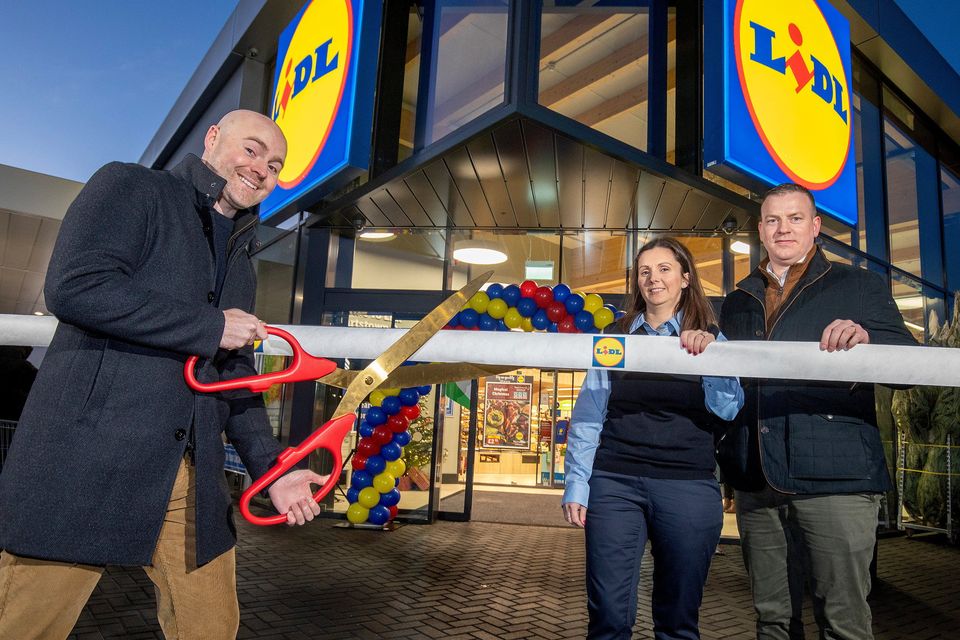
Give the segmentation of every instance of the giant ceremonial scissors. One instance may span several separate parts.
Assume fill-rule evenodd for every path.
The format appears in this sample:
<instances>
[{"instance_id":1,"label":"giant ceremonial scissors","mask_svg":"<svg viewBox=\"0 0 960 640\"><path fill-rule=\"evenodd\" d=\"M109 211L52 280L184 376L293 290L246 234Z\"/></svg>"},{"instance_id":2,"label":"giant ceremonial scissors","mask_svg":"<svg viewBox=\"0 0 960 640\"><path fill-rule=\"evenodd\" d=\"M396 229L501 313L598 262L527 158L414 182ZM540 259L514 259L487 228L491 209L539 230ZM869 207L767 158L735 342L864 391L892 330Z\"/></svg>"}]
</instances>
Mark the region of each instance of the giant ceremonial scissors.
<instances>
[{"instance_id":1,"label":"giant ceremonial scissors","mask_svg":"<svg viewBox=\"0 0 960 640\"><path fill-rule=\"evenodd\" d=\"M345 388L345 392L331 419L317 429L297 447L287 448L279 454L276 465L251 485L242 495L239 505L243 516L253 524L268 525L286 523L286 514L263 517L251 513L249 507L251 499L317 449L325 449L332 454L334 465L327 481L312 497L318 502L336 486L343 467L342 442L353 427L360 404L370 393L385 383L389 386L409 387L445 381L467 379L504 372L514 367L459 364L431 364L408 366L392 373L414 354L455 315L494 272L488 272L472 280L429 313L365 368L359 371L346 371L338 368L334 362L306 353L291 333L275 327L268 327L267 332L285 340L292 349L293 357L289 367L282 371L211 383L202 383L195 378L196 356L189 358L185 365L184 373L188 386L200 392L218 392L243 388L260 393L275 384L313 380Z\"/></svg>"}]
</instances>

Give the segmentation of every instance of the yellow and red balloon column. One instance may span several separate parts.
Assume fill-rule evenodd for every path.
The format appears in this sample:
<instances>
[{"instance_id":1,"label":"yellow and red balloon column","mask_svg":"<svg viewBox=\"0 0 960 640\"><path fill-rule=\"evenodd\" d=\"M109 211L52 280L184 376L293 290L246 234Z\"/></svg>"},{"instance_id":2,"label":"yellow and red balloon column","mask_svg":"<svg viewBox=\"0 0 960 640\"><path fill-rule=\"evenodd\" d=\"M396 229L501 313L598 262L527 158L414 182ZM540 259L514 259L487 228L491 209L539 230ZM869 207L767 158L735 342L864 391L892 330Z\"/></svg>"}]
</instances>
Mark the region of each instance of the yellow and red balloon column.
<instances>
[{"instance_id":1,"label":"yellow and red balloon column","mask_svg":"<svg viewBox=\"0 0 960 640\"><path fill-rule=\"evenodd\" d=\"M421 396L429 394L432 387L427 385L419 388L391 389L380 389L373 392L369 398L371 405L359 427L360 440L351 461L353 470L350 488L347 492L348 503L347 518L351 523L358 524L366 522L381 526L396 517L401 496L396 486L406 470L401 458L403 449L412 439L408 431L409 423L420 416L419 400Z\"/></svg>"}]
</instances>

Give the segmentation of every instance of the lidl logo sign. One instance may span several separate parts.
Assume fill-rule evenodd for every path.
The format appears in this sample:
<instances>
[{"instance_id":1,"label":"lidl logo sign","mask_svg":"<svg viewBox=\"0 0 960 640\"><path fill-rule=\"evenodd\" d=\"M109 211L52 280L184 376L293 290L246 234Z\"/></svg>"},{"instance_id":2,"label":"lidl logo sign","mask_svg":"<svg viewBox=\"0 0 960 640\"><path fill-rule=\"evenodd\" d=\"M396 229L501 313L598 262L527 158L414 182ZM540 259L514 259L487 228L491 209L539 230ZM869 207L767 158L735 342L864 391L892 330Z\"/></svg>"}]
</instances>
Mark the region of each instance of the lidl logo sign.
<instances>
[{"instance_id":1,"label":"lidl logo sign","mask_svg":"<svg viewBox=\"0 0 960 640\"><path fill-rule=\"evenodd\" d=\"M261 220L298 203L307 205L366 170L369 161L374 85L381 2L360 0L310 0L280 36L270 115L283 131L288 141L288 154L275 191L261 206Z\"/></svg>"},{"instance_id":2,"label":"lidl logo sign","mask_svg":"<svg viewBox=\"0 0 960 640\"><path fill-rule=\"evenodd\" d=\"M704 150L709 169L760 183L757 189L787 181L799 183L814 191L819 207L846 223L856 224L857 216L851 97L849 22L824 0L798 0L788 3L776 3L765 0L725 0L721 3L707 3L713 12L724 11L713 23L724 26L721 35L708 38L707 45L721 49L724 55L714 57L722 62L708 73L708 108Z\"/></svg>"},{"instance_id":3,"label":"lidl logo sign","mask_svg":"<svg viewBox=\"0 0 960 640\"><path fill-rule=\"evenodd\" d=\"M624 364L625 350L625 344L623 338L618 338L606 336L595 336L593 342L593 366L607 368L623 368Z\"/></svg>"}]
</instances>

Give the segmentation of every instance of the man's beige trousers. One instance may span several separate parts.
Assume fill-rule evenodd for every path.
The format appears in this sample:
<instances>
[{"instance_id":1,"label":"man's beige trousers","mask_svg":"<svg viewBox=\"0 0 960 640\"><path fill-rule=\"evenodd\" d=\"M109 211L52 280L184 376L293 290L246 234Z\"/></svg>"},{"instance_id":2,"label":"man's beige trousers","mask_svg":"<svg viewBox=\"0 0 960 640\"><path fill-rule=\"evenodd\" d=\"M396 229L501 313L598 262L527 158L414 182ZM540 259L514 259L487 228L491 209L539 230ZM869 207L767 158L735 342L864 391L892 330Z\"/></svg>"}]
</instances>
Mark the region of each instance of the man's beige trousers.
<instances>
[{"instance_id":1,"label":"man's beige trousers","mask_svg":"<svg viewBox=\"0 0 960 640\"><path fill-rule=\"evenodd\" d=\"M202 567L195 566L195 469L184 460L178 472L151 566L143 568L155 586L159 623L167 640L235 639L239 624L239 610L236 593L235 554L234 548ZM84 606L102 575L103 567L20 558L5 551L0 557L0 640L45 640L65 638L71 633Z\"/></svg>"}]
</instances>

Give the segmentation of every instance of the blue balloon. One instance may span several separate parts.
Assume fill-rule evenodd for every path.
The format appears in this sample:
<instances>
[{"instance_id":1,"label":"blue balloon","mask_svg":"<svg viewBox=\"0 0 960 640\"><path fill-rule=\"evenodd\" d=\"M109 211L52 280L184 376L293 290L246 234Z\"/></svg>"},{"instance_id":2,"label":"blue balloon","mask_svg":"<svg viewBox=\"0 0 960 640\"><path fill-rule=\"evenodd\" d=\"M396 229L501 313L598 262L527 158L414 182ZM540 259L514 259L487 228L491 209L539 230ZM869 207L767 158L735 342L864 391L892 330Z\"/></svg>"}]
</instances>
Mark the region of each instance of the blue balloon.
<instances>
[{"instance_id":1,"label":"blue balloon","mask_svg":"<svg viewBox=\"0 0 960 640\"><path fill-rule=\"evenodd\" d=\"M561 283L554 286L552 292L554 301L561 302L561 303L565 301L571 292L570 288L566 285Z\"/></svg>"},{"instance_id":2,"label":"blue balloon","mask_svg":"<svg viewBox=\"0 0 960 640\"><path fill-rule=\"evenodd\" d=\"M504 289L503 285L496 283L492 283L486 290L487 295L491 299L499 298L502 296Z\"/></svg>"},{"instance_id":3,"label":"blue balloon","mask_svg":"<svg viewBox=\"0 0 960 640\"><path fill-rule=\"evenodd\" d=\"M428 395L432 391L433 387L432 385L423 385L425 386L417 387L417 390L420 396L424 396Z\"/></svg>"},{"instance_id":4,"label":"blue balloon","mask_svg":"<svg viewBox=\"0 0 960 640\"><path fill-rule=\"evenodd\" d=\"M603 307L608 309L615 314L619 311L618 310L616 306L610 303L607 303L603 305Z\"/></svg>"},{"instance_id":5,"label":"blue balloon","mask_svg":"<svg viewBox=\"0 0 960 640\"><path fill-rule=\"evenodd\" d=\"M538 308L535 301L531 298L521 298L517 303L516 307L519 313L524 317L529 318L534 315Z\"/></svg>"},{"instance_id":6,"label":"blue balloon","mask_svg":"<svg viewBox=\"0 0 960 640\"><path fill-rule=\"evenodd\" d=\"M352 477L351 486L361 489L372 486L373 476L371 473L365 470L357 470L353 472Z\"/></svg>"},{"instance_id":7,"label":"blue balloon","mask_svg":"<svg viewBox=\"0 0 960 640\"><path fill-rule=\"evenodd\" d=\"M367 519L371 524L378 525L386 524L390 518L390 514L389 509L385 506L378 504L371 508Z\"/></svg>"},{"instance_id":8,"label":"blue balloon","mask_svg":"<svg viewBox=\"0 0 960 640\"><path fill-rule=\"evenodd\" d=\"M367 422L363 420L360 424L358 429L359 433L362 438L367 438L371 437L374 431L374 427Z\"/></svg>"},{"instance_id":9,"label":"blue balloon","mask_svg":"<svg viewBox=\"0 0 960 640\"><path fill-rule=\"evenodd\" d=\"M585 301L583 297L579 295L569 295L564 302L565 307L569 315L575 316L578 313L583 310Z\"/></svg>"},{"instance_id":10,"label":"blue balloon","mask_svg":"<svg viewBox=\"0 0 960 640\"><path fill-rule=\"evenodd\" d=\"M354 503L358 501L359 495L359 490L356 486L352 486L347 490L346 495L349 503Z\"/></svg>"},{"instance_id":11,"label":"blue balloon","mask_svg":"<svg viewBox=\"0 0 960 640\"><path fill-rule=\"evenodd\" d=\"M627 312L622 310L617 310L615 313L615 319L618 320L625 316Z\"/></svg>"},{"instance_id":12,"label":"blue balloon","mask_svg":"<svg viewBox=\"0 0 960 640\"><path fill-rule=\"evenodd\" d=\"M558 327L558 323L552 322L551 322L547 328L547 331L553 333L558 333L559 331Z\"/></svg>"},{"instance_id":13,"label":"blue balloon","mask_svg":"<svg viewBox=\"0 0 960 640\"><path fill-rule=\"evenodd\" d=\"M419 400L419 394L416 388L403 388L397 396L402 406L413 406L417 404Z\"/></svg>"},{"instance_id":14,"label":"blue balloon","mask_svg":"<svg viewBox=\"0 0 960 640\"><path fill-rule=\"evenodd\" d=\"M387 420L387 414L383 408L374 406L367 410L365 420L371 425L375 427L385 423Z\"/></svg>"},{"instance_id":15,"label":"blue balloon","mask_svg":"<svg viewBox=\"0 0 960 640\"><path fill-rule=\"evenodd\" d=\"M402 453L401 447L395 443L391 441L381 447L380 454L385 460L390 461L399 459Z\"/></svg>"},{"instance_id":16,"label":"blue balloon","mask_svg":"<svg viewBox=\"0 0 960 640\"><path fill-rule=\"evenodd\" d=\"M498 320L497 329L499 331L510 331L509 327L508 327L503 319L499 319L501 320Z\"/></svg>"},{"instance_id":17,"label":"blue balloon","mask_svg":"<svg viewBox=\"0 0 960 640\"><path fill-rule=\"evenodd\" d=\"M455 314L454 314L448 322L446 326L453 327L459 326L460 323L459 318L459 313Z\"/></svg>"},{"instance_id":18,"label":"blue balloon","mask_svg":"<svg viewBox=\"0 0 960 640\"><path fill-rule=\"evenodd\" d=\"M521 292L519 286L511 284L504 289L501 297L508 305L508 307L514 307L521 298Z\"/></svg>"},{"instance_id":19,"label":"blue balloon","mask_svg":"<svg viewBox=\"0 0 960 640\"><path fill-rule=\"evenodd\" d=\"M477 325L479 318L479 314L474 309L468 308L459 312L460 323L467 328L472 328Z\"/></svg>"},{"instance_id":20,"label":"blue balloon","mask_svg":"<svg viewBox=\"0 0 960 640\"><path fill-rule=\"evenodd\" d=\"M400 399L396 396L386 396L381 403L381 408L388 417L394 415L400 411L402 404Z\"/></svg>"},{"instance_id":21,"label":"blue balloon","mask_svg":"<svg viewBox=\"0 0 960 640\"><path fill-rule=\"evenodd\" d=\"M547 329L550 323L549 319L545 310L543 309L538 309L531 319L531 323L535 329L542 330Z\"/></svg>"},{"instance_id":22,"label":"blue balloon","mask_svg":"<svg viewBox=\"0 0 960 640\"><path fill-rule=\"evenodd\" d=\"M590 311L582 310L575 315L574 322L575 326L580 330L584 332L590 332L590 330L594 328L594 322L593 315Z\"/></svg>"},{"instance_id":23,"label":"blue balloon","mask_svg":"<svg viewBox=\"0 0 960 640\"><path fill-rule=\"evenodd\" d=\"M409 443L411 439L411 435L407 430L402 432L396 433L393 436L392 441L396 444L401 447L405 447Z\"/></svg>"},{"instance_id":24,"label":"blue balloon","mask_svg":"<svg viewBox=\"0 0 960 640\"><path fill-rule=\"evenodd\" d=\"M368 458L364 469L375 476L384 471L386 464L386 460L380 455L373 455Z\"/></svg>"},{"instance_id":25,"label":"blue balloon","mask_svg":"<svg viewBox=\"0 0 960 640\"><path fill-rule=\"evenodd\" d=\"M478 325L481 331L495 331L497 327L497 320L485 313L479 315Z\"/></svg>"},{"instance_id":26,"label":"blue balloon","mask_svg":"<svg viewBox=\"0 0 960 640\"><path fill-rule=\"evenodd\" d=\"M398 504L401 498L400 492L396 489L392 489L385 493L381 494L379 504L388 507L393 506Z\"/></svg>"}]
</instances>

